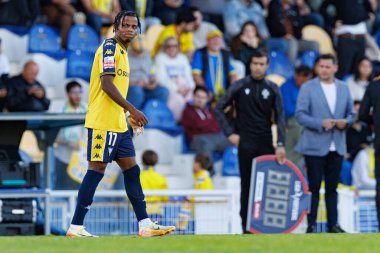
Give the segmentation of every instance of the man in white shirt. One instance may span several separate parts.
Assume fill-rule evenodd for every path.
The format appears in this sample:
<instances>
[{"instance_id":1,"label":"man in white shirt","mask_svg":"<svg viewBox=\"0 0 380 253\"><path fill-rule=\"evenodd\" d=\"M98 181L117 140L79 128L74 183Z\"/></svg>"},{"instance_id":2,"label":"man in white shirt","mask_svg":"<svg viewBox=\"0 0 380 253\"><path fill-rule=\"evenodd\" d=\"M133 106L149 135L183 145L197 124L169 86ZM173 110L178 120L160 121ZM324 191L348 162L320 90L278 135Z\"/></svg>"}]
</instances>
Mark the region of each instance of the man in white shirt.
<instances>
[{"instance_id":1,"label":"man in white shirt","mask_svg":"<svg viewBox=\"0 0 380 253\"><path fill-rule=\"evenodd\" d=\"M205 21L203 21L203 15L201 11L196 7L191 7L190 9L196 19L194 28L193 37L193 42L196 49L199 49L207 46L207 36L209 32L214 31L219 29L213 24L209 22Z\"/></svg>"},{"instance_id":2,"label":"man in white shirt","mask_svg":"<svg viewBox=\"0 0 380 253\"><path fill-rule=\"evenodd\" d=\"M303 132L296 146L296 151L304 154L309 182L309 189L312 194L311 210L308 216L308 233L314 232L318 209L319 199L319 193L322 180L325 180L325 194L328 222L328 231L332 233L341 233L345 231L338 226L337 199L337 187L344 154L346 154L346 131L347 127L354 123L355 113L350 93L347 86L341 81L334 78L336 72L338 68L336 58L331 54L319 56L316 62L316 72L318 76L302 86L299 94L296 109L296 119L303 128Z\"/></svg>"}]
</instances>

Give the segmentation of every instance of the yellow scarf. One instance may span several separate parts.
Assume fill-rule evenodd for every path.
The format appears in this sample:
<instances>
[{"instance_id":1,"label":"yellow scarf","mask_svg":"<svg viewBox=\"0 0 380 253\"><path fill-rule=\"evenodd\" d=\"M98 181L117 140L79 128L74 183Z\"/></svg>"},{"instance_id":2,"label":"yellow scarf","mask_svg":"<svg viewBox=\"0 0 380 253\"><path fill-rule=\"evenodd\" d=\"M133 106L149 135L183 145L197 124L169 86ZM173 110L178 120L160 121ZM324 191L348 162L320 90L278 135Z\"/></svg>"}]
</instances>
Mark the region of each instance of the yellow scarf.
<instances>
[{"instance_id":1,"label":"yellow scarf","mask_svg":"<svg viewBox=\"0 0 380 253\"><path fill-rule=\"evenodd\" d=\"M140 18L145 19L145 15L146 11L147 0L136 0L136 10Z\"/></svg>"},{"instance_id":2,"label":"yellow scarf","mask_svg":"<svg viewBox=\"0 0 380 253\"><path fill-rule=\"evenodd\" d=\"M369 161L368 174L370 178L374 179L375 177L374 173L375 163L374 153L372 148L367 147L366 150L369 156Z\"/></svg>"}]
</instances>

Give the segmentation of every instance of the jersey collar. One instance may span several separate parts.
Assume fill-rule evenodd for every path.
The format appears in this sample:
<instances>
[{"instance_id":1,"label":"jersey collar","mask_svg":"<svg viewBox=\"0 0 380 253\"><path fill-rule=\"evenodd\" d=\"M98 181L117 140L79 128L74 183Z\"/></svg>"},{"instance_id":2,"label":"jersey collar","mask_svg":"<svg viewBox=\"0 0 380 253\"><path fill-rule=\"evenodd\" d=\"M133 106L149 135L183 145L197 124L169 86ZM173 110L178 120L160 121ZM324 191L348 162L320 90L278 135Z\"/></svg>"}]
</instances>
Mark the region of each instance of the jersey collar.
<instances>
[{"instance_id":1,"label":"jersey collar","mask_svg":"<svg viewBox=\"0 0 380 253\"><path fill-rule=\"evenodd\" d=\"M116 41L122 48L123 49L127 51L127 49L122 42L115 37L114 38Z\"/></svg>"}]
</instances>

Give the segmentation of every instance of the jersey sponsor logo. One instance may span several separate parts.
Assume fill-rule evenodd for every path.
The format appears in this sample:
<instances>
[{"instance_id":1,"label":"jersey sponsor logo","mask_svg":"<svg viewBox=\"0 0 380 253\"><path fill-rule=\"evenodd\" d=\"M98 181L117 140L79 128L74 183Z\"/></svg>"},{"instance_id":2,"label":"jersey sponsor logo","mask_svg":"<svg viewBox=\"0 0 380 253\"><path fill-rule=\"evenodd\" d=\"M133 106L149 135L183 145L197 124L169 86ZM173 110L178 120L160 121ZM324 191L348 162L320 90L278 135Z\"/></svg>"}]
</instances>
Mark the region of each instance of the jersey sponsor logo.
<instances>
[{"instance_id":1,"label":"jersey sponsor logo","mask_svg":"<svg viewBox=\"0 0 380 253\"><path fill-rule=\"evenodd\" d=\"M129 77L129 73L126 71L121 70L123 69L118 69L117 71L117 75L120 76Z\"/></svg>"},{"instance_id":2,"label":"jersey sponsor logo","mask_svg":"<svg viewBox=\"0 0 380 253\"><path fill-rule=\"evenodd\" d=\"M114 53L114 51L110 49L107 49L104 54L107 55L113 55Z\"/></svg>"},{"instance_id":3,"label":"jersey sponsor logo","mask_svg":"<svg viewBox=\"0 0 380 253\"><path fill-rule=\"evenodd\" d=\"M97 153L92 157L95 158L100 158L100 157L99 153Z\"/></svg>"},{"instance_id":4,"label":"jersey sponsor logo","mask_svg":"<svg viewBox=\"0 0 380 253\"><path fill-rule=\"evenodd\" d=\"M268 99L269 95L270 97L270 93L267 89L263 89L261 95L262 93L262 95L265 100Z\"/></svg>"},{"instance_id":5,"label":"jersey sponsor logo","mask_svg":"<svg viewBox=\"0 0 380 253\"><path fill-rule=\"evenodd\" d=\"M96 144L98 145L95 145L94 149L102 149L102 146L100 144Z\"/></svg>"},{"instance_id":6,"label":"jersey sponsor logo","mask_svg":"<svg viewBox=\"0 0 380 253\"><path fill-rule=\"evenodd\" d=\"M115 63L103 63L103 68L106 69L111 69L115 67Z\"/></svg>"},{"instance_id":7,"label":"jersey sponsor logo","mask_svg":"<svg viewBox=\"0 0 380 253\"><path fill-rule=\"evenodd\" d=\"M115 60L113 56L106 56L108 57L104 57L104 62L111 63L109 62L114 62Z\"/></svg>"},{"instance_id":8,"label":"jersey sponsor logo","mask_svg":"<svg viewBox=\"0 0 380 253\"><path fill-rule=\"evenodd\" d=\"M97 135L96 135L95 139L98 140L103 140L103 137L99 134Z\"/></svg>"},{"instance_id":9,"label":"jersey sponsor logo","mask_svg":"<svg viewBox=\"0 0 380 253\"><path fill-rule=\"evenodd\" d=\"M250 90L251 89L247 88L244 90L246 95L249 95L250 94Z\"/></svg>"}]
</instances>

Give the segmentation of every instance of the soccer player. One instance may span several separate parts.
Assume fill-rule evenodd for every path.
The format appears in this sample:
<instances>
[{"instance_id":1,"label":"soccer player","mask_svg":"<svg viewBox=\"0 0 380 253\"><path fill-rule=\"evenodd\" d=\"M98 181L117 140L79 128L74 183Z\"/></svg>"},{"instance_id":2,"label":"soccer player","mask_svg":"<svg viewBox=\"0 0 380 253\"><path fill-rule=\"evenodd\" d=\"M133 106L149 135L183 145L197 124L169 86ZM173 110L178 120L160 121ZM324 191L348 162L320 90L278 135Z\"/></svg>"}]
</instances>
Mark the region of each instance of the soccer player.
<instances>
[{"instance_id":1,"label":"soccer player","mask_svg":"<svg viewBox=\"0 0 380 253\"><path fill-rule=\"evenodd\" d=\"M141 129L149 122L144 114L126 100L129 82L129 65L127 53L128 45L137 34L140 27L140 22L136 12L122 11L115 17L114 26L115 37L104 41L95 54L91 76L88 109L84 126L88 129L88 154L89 168L83 180L79 190L77 204L72 222L67 232L68 237L95 237L87 231L83 225L85 216L92 204L96 188L103 177L107 164L115 160L123 171L126 192L135 212L139 225L139 236L144 237L164 235L176 230L174 226L162 226L152 222L148 217L146 210L146 204L140 181L140 169L135 160L135 152L130 133L127 128L125 112L129 114L128 120L134 130Z\"/></svg>"}]
</instances>

